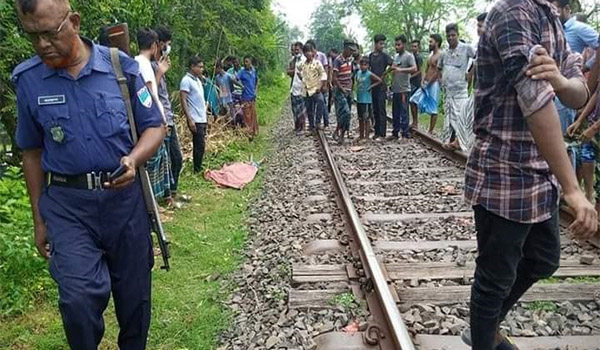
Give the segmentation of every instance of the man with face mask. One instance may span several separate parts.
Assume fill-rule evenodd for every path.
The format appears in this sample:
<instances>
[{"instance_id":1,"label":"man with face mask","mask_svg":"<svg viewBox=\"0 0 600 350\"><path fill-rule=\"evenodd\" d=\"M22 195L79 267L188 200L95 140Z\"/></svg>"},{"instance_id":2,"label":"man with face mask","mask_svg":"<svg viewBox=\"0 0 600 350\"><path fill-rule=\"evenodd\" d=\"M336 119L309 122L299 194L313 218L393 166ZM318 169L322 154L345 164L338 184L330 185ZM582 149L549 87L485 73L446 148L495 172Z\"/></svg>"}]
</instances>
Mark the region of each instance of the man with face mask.
<instances>
[{"instance_id":1,"label":"man with face mask","mask_svg":"<svg viewBox=\"0 0 600 350\"><path fill-rule=\"evenodd\" d=\"M126 109L111 61L109 50L79 36L81 19L79 13L72 11L68 0L16 0L15 4L22 28L31 41L37 55L23 62L15 68L12 78L16 85L18 114L17 141L23 152L23 166L33 214L36 248L43 257L49 260L50 273L58 285L60 311L70 349L96 350L104 332L103 315L112 292L119 328L118 345L121 350L144 350L150 322L151 300L150 288L153 259L149 222L140 181L136 173L137 167L145 163L162 143L165 133L162 114L141 77L137 63L121 52L120 62L131 92L131 100L135 121L140 138L136 145L132 143ZM126 171L114 180L108 174L122 165Z\"/></svg>"},{"instance_id":2,"label":"man with face mask","mask_svg":"<svg viewBox=\"0 0 600 350\"><path fill-rule=\"evenodd\" d=\"M157 79L157 74L155 74L152 63L161 60L161 51L158 42L158 35L153 29L144 28L139 31L137 35L138 46L140 51L138 56L134 58L139 64L140 73L154 100L158 105L166 124L167 122L166 113L163 105L159 97ZM172 206L175 204L172 198L171 191L171 173L169 165L167 147L164 141L158 150L147 162L147 168L150 178L154 195L157 200L164 199L167 206ZM162 78L166 69L165 65L168 65L168 61L162 60L159 66L158 78Z\"/></svg>"},{"instance_id":3,"label":"man with face mask","mask_svg":"<svg viewBox=\"0 0 600 350\"><path fill-rule=\"evenodd\" d=\"M170 29L164 26L158 26L155 30L158 36L159 42L159 48L161 57L158 61L151 63L155 72L158 88L158 94L159 100L163 106L164 111L167 124L167 136L165 139L165 145L169 159L169 165L172 176L172 180L170 188L173 201L176 205L179 176L182 169L183 157L176 128L174 125L174 116L171 105L170 96L167 88L166 73L170 69L171 65L170 57L172 36Z\"/></svg>"}]
</instances>

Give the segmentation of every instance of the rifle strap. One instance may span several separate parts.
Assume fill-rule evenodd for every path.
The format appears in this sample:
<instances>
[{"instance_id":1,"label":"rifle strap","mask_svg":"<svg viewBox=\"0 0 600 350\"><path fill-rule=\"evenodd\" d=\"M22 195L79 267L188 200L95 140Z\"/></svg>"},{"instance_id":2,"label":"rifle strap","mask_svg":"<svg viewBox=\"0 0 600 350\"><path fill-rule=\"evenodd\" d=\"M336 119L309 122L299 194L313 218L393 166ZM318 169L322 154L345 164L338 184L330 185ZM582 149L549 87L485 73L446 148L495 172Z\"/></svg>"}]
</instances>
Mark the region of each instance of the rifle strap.
<instances>
[{"instance_id":1,"label":"rifle strap","mask_svg":"<svg viewBox=\"0 0 600 350\"><path fill-rule=\"evenodd\" d=\"M131 100L127 78L124 76L120 62L119 51L118 49L113 47L114 48L110 48L110 54L112 65L118 81L123 99L126 107L131 134L134 146L138 140L138 135L132 107Z\"/></svg>"}]
</instances>

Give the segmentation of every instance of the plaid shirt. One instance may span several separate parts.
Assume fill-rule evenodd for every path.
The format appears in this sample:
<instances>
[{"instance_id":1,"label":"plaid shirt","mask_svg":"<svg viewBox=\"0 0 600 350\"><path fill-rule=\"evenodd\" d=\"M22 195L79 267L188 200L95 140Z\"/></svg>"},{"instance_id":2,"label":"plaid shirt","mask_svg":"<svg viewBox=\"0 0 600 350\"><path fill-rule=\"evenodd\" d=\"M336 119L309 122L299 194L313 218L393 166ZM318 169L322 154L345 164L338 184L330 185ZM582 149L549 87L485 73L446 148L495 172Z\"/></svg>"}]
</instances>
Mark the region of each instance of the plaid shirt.
<instances>
[{"instance_id":1,"label":"plaid shirt","mask_svg":"<svg viewBox=\"0 0 600 350\"><path fill-rule=\"evenodd\" d=\"M526 119L552 101L555 96L552 86L546 81L535 81L525 76L530 50L536 44L542 45L559 65L562 73L566 77L584 79L581 70L581 56L570 52L555 8L546 0L498 0L485 21L486 30L479 43L477 65L476 107L474 119L474 129L476 140L467 165L465 185L465 196L470 205L481 205L488 211L512 221L523 223L536 223L548 220L557 208L559 192L558 184L547 163L540 153L528 128Z\"/></svg>"}]
</instances>

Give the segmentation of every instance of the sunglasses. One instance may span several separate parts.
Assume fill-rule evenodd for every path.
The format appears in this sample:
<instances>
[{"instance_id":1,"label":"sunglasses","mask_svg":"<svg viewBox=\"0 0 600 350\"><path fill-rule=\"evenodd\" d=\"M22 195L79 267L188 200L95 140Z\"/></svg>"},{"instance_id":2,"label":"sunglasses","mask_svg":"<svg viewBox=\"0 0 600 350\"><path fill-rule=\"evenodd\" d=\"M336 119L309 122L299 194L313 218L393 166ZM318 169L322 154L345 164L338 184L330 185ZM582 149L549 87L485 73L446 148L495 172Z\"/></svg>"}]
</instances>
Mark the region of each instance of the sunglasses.
<instances>
[{"instance_id":1,"label":"sunglasses","mask_svg":"<svg viewBox=\"0 0 600 350\"><path fill-rule=\"evenodd\" d=\"M35 43L39 42L40 39L44 39L46 41L55 41L67 22L70 16L73 12L69 11L64 18L56 30L52 30L40 32L30 32L24 31L27 36L31 42Z\"/></svg>"}]
</instances>

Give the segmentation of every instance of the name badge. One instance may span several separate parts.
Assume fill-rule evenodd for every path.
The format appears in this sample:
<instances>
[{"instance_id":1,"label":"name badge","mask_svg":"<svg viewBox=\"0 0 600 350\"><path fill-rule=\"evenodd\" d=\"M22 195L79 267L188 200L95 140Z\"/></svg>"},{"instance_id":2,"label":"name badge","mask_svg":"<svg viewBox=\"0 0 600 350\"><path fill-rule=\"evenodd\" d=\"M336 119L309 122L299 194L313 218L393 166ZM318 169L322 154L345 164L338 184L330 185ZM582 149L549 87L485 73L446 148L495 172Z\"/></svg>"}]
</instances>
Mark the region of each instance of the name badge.
<instances>
[{"instance_id":1,"label":"name badge","mask_svg":"<svg viewBox=\"0 0 600 350\"><path fill-rule=\"evenodd\" d=\"M66 100L65 95L55 95L51 96L39 96L38 99L38 105L41 106L48 105L52 105L65 104Z\"/></svg>"}]
</instances>

